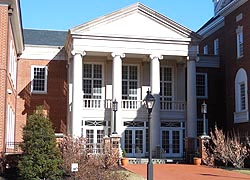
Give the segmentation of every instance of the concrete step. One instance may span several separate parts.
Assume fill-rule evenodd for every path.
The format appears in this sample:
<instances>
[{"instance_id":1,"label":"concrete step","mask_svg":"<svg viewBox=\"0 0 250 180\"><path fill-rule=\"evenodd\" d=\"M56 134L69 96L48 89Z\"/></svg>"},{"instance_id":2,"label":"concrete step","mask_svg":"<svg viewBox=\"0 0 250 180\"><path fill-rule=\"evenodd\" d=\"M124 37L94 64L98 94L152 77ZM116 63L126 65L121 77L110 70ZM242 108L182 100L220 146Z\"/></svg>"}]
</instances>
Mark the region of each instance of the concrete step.
<instances>
[{"instance_id":1,"label":"concrete step","mask_svg":"<svg viewBox=\"0 0 250 180\"><path fill-rule=\"evenodd\" d=\"M154 165L155 164L165 164L172 163L176 164L174 163L179 163L183 162L183 159L158 159L154 158L152 160ZM148 158L129 158L129 164L147 164L148 162Z\"/></svg>"}]
</instances>

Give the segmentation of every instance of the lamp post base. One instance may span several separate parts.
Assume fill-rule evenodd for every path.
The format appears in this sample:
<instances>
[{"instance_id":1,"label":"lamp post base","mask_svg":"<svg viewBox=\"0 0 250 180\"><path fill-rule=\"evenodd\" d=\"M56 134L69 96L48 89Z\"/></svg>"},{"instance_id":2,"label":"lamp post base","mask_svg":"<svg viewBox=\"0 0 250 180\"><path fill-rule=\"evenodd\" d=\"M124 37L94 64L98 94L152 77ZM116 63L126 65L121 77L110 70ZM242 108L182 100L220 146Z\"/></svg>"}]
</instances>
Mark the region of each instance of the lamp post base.
<instances>
[{"instance_id":1,"label":"lamp post base","mask_svg":"<svg viewBox=\"0 0 250 180\"><path fill-rule=\"evenodd\" d=\"M148 162L147 167L147 180L153 180L153 163L152 162Z\"/></svg>"}]
</instances>

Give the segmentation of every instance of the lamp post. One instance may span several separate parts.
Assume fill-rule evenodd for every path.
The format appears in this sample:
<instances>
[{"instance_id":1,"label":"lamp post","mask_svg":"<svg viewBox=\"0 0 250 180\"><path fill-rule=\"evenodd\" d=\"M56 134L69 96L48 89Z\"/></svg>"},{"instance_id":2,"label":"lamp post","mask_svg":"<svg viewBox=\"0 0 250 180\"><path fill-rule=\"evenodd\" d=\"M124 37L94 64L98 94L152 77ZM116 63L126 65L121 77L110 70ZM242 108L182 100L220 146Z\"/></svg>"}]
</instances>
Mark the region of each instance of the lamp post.
<instances>
[{"instance_id":1,"label":"lamp post","mask_svg":"<svg viewBox=\"0 0 250 180\"><path fill-rule=\"evenodd\" d=\"M112 108L114 112L114 130L112 134L117 134L116 129L116 112L118 109L118 101L117 103L116 98L112 103Z\"/></svg>"},{"instance_id":2,"label":"lamp post","mask_svg":"<svg viewBox=\"0 0 250 180\"><path fill-rule=\"evenodd\" d=\"M207 107L207 103L206 105L205 100L201 106L201 112L203 115L203 135L206 136L206 119Z\"/></svg>"},{"instance_id":3,"label":"lamp post","mask_svg":"<svg viewBox=\"0 0 250 180\"><path fill-rule=\"evenodd\" d=\"M151 122L151 115L153 107L155 103L155 99L152 95L150 91L148 89L147 94L144 100L146 108L147 108L148 112L148 122L149 126L148 124L149 134L149 154L147 168L147 180L153 180L153 170L152 153L152 139L151 135L152 137Z\"/></svg>"}]
</instances>

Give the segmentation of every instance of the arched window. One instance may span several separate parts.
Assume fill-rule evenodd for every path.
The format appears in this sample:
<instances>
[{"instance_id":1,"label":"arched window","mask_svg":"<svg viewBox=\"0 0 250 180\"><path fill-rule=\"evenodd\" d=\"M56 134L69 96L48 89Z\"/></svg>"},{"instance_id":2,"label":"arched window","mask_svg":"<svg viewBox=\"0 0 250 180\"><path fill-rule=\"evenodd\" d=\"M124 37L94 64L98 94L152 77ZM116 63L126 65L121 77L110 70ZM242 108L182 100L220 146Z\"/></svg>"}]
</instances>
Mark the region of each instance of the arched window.
<instances>
[{"instance_id":1,"label":"arched window","mask_svg":"<svg viewBox=\"0 0 250 180\"><path fill-rule=\"evenodd\" d=\"M242 68L240 68L237 73L235 79L235 110L234 119L235 123L243 122L248 121L249 117L248 116L248 100L247 91L248 87L247 82L247 75L246 71Z\"/></svg>"}]
</instances>

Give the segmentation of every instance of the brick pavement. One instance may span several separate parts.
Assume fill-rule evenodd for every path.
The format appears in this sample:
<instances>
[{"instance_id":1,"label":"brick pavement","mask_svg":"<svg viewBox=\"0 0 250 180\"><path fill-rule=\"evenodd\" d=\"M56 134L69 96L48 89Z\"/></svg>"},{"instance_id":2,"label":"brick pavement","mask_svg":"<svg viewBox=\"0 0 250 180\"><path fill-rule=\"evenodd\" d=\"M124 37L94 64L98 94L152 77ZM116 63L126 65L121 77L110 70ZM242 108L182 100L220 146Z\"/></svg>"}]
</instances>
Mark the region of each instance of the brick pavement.
<instances>
[{"instance_id":1,"label":"brick pavement","mask_svg":"<svg viewBox=\"0 0 250 180\"><path fill-rule=\"evenodd\" d=\"M213 168L205 166L186 165L182 164L155 164L154 167L154 180L237 180L250 180L250 175L240 173L227 170L225 170L218 168ZM142 176L146 178L147 170L147 165L145 164L130 164L124 167L126 168L126 169Z\"/></svg>"}]
</instances>

